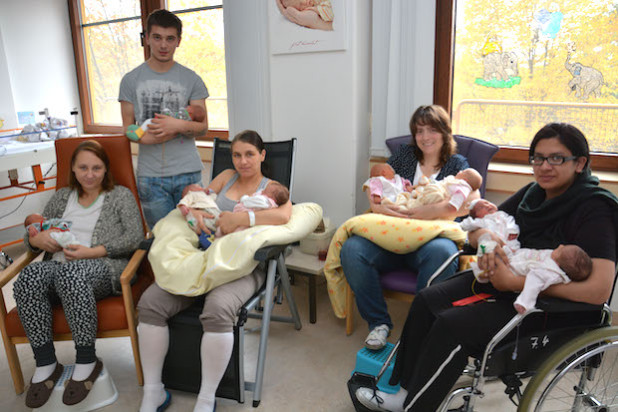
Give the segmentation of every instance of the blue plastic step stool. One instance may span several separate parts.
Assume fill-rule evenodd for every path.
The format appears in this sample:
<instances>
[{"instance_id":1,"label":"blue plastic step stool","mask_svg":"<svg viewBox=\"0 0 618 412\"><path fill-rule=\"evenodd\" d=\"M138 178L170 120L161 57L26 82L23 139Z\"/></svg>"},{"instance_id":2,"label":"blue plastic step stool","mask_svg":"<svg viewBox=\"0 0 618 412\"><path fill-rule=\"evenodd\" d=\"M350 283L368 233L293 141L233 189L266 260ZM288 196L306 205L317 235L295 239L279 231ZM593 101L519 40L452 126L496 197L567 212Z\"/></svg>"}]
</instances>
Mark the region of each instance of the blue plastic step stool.
<instances>
[{"instance_id":1,"label":"blue plastic step stool","mask_svg":"<svg viewBox=\"0 0 618 412\"><path fill-rule=\"evenodd\" d=\"M385 347L376 351L363 348L357 352L355 370L351 373L359 372L375 376L378 374L381 368L394 346L393 344L387 342ZM398 392L400 387L399 385L393 386L388 383L392 374L394 362L394 357L388 367L382 376L377 385L380 390L387 393L394 393Z\"/></svg>"}]
</instances>

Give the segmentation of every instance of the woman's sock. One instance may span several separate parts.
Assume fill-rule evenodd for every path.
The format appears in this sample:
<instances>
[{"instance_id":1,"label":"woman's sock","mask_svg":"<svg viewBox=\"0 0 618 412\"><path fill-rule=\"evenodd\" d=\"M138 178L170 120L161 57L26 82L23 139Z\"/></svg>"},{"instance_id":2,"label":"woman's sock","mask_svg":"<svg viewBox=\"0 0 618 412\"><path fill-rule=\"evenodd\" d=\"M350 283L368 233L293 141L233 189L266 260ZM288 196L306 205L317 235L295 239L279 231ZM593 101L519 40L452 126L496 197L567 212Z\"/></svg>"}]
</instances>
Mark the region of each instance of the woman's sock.
<instances>
[{"instance_id":1,"label":"woman's sock","mask_svg":"<svg viewBox=\"0 0 618 412\"><path fill-rule=\"evenodd\" d=\"M71 379L78 381L82 381L88 378L94 369L97 361L85 364L80 363L76 363Z\"/></svg>"},{"instance_id":2,"label":"woman's sock","mask_svg":"<svg viewBox=\"0 0 618 412\"><path fill-rule=\"evenodd\" d=\"M32 383L37 383L42 382L48 379L49 378L56 368L57 362L54 362L53 364L36 367L35 371L32 378Z\"/></svg>"},{"instance_id":3,"label":"woman's sock","mask_svg":"<svg viewBox=\"0 0 618 412\"><path fill-rule=\"evenodd\" d=\"M196 404L194 408L194 412L212 412L214 407L215 397L216 390L224 374L230 359L232 353L234 342L234 336L232 332L219 333L209 332L204 332L202 338L200 351L201 357L201 364L202 380L200 390Z\"/></svg>"},{"instance_id":4,"label":"woman's sock","mask_svg":"<svg viewBox=\"0 0 618 412\"><path fill-rule=\"evenodd\" d=\"M161 376L164 362L169 346L169 331L167 326L159 326L143 323L139 323L138 328L140 353L144 377L143 397L140 407L140 412L155 412L158 406L162 404L166 398Z\"/></svg>"}]
</instances>

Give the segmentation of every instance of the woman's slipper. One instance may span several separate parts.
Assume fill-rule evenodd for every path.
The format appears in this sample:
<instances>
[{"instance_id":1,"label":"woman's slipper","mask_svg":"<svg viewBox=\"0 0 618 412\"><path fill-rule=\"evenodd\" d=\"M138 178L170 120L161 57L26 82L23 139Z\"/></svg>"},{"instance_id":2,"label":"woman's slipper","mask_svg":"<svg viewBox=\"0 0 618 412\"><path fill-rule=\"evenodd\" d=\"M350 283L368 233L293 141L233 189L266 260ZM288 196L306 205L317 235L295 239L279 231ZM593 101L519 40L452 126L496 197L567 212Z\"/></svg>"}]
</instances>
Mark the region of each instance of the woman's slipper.
<instances>
[{"instance_id":1,"label":"woman's slipper","mask_svg":"<svg viewBox=\"0 0 618 412\"><path fill-rule=\"evenodd\" d=\"M72 378L65 382L65 389L63 395L63 403L67 405L74 405L84 400L92 388L95 382L102 370L103 365L101 360L97 359L96 364L91 374L83 381L74 381Z\"/></svg>"},{"instance_id":2,"label":"woman's slipper","mask_svg":"<svg viewBox=\"0 0 618 412\"><path fill-rule=\"evenodd\" d=\"M161 412L165 411L170 404L171 402L171 394L169 391L165 390L166 397L163 403L157 407L157 408L156 412Z\"/></svg>"},{"instance_id":3,"label":"woman's slipper","mask_svg":"<svg viewBox=\"0 0 618 412\"><path fill-rule=\"evenodd\" d=\"M25 402L26 406L33 409L38 408L44 405L50 397L54 387L61 376L64 369L64 365L57 363L55 369L49 377L44 381L36 383L31 383L27 393Z\"/></svg>"}]
</instances>

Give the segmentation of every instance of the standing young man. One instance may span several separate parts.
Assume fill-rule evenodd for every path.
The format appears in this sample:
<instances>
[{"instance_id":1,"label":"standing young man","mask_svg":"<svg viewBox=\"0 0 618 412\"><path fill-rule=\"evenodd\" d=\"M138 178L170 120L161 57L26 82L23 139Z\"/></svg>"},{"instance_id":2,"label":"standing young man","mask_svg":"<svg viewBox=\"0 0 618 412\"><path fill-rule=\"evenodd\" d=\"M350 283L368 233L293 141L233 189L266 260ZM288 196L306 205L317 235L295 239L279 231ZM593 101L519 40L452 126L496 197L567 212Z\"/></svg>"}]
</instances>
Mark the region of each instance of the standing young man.
<instances>
[{"instance_id":1,"label":"standing young man","mask_svg":"<svg viewBox=\"0 0 618 412\"><path fill-rule=\"evenodd\" d=\"M188 121L161 114L165 108L174 113L189 105L199 105L206 111L205 100L209 95L205 84L195 72L174 61L174 54L181 41L182 23L178 17L169 11L161 9L153 12L147 17L146 43L150 49L149 59L125 75L121 81L119 95L124 129L133 124L141 124L148 119L153 119L146 132L139 140L140 145L138 157L137 176L138 190L147 223L151 229L156 222L176 207L181 198L182 188L193 183L201 183L201 171L203 167L193 138L206 134L208 127L207 114L202 121Z\"/></svg>"}]
</instances>

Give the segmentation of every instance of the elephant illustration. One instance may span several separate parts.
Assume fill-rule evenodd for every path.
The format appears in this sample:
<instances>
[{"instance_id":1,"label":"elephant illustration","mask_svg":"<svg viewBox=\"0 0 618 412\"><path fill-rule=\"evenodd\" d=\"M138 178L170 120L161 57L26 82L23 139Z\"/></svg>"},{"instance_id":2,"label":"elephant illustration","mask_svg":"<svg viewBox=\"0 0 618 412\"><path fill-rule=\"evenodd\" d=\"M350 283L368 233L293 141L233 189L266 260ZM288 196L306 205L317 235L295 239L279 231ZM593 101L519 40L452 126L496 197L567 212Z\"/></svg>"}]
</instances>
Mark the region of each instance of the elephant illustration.
<instances>
[{"instance_id":1,"label":"elephant illustration","mask_svg":"<svg viewBox=\"0 0 618 412\"><path fill-rule=\"evenodd\" d=\"M493 52L486 55L483 60L484 66L484 73L483 77L485 81L489 81L494 77L498 80L502 80L506 81L511 77L518 76L518 58L515 52L505 52L501 53L497 52Z\"/></svg>"},{"instance_id":2,"label":"elephant illustration","mask_svg":"<svg viewBox=\"0 0 618 412\"><path fill-rule=\"evenodd\" d=\"M578 62L574 63L570 63L570 58L571 54L569 51L565 64L565 68L570 72L573 77L568 84L569 90L569 94L574 90L576 98L587 100L592 92L598 97L601 97L601 87L604 83L604 79L602 73L598 70L591 67L585 66Z\"/></svg>"}]
</instances>

